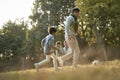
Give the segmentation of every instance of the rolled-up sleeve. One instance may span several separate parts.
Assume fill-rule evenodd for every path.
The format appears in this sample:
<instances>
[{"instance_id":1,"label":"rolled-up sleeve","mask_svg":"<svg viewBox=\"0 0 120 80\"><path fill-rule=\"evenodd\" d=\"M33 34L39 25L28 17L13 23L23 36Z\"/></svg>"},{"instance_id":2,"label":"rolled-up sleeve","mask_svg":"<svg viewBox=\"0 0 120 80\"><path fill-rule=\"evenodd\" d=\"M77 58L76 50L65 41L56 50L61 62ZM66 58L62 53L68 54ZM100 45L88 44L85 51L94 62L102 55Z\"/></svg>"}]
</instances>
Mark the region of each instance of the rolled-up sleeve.
<instances>
[{"instance_id":1,"label":"rolled-up sleeve","mask_svg":"<svg viewBox=\"0 0 120 80\"><path fill-rule=\"evenodd\" d=\"M73 18L70 16L69 16L66 21L65 27L65 31L67 35L70 35L69 29L71 24L72 24Z\"/></svg>"}]
</instances>

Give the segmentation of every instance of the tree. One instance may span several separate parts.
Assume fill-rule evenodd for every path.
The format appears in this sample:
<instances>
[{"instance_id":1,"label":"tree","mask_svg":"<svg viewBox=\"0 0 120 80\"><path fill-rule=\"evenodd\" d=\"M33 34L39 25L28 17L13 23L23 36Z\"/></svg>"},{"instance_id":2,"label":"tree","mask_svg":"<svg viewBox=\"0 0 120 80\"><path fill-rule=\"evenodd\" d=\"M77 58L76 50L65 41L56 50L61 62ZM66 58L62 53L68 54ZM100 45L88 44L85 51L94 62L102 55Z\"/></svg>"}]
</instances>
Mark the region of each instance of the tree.
<instances>
[{"instance_id":1,"label":"tree","mask_svg":"<svg viewBox=\"0 0 120 80\"><path fill-rule=\"evenodd\" d=\"M80 24L82 26L81 29L83 30L81 35L84 36L85 36L86 40L90 43L94 41L95 41L95 38L100 44L104 43L106 46L110 45L119 46L120 44L120 37L119 33L120 27L120 9L119 11L120 5L119 6L120 2L119 0L118 0L76 0L76 5L81 8Z\"/></svg>"},{"instance_id":2,"label":"tree","mask_svg":"<svg viewBox=\"0 0 120 80\"><path fill-rule=\"evenodd\" d=\"M94 43L97 43L100 50L100 48L101 48L104 54L105 60L107 60L106 52L105 47L110 46L120 46L120 37L119 33L120 27L120 12L119 7L120 9L120 1L118 0L76 0L76 6L80 7L81 11L80 22L81 37L82 35L84 39L89 42L90 45Z\"/></svg>"},{"instance_id":3,"label":"tree","mask_svg":"<svg viewBox=\"0 0 120 80\"><path fill-rule=\"evenodd\" d=\"M0 67L2 67L1 69L5 68L9 66L17 66L19 64L21 57L24 57L26 52L26 46L27 48L26 41L27 41L26 38L26 33L28 25L27 26L26 22L21 19L22 20L16 20L15 22L9 21L5 24L4 23L3 27L0 32L0 56L1 54L0 59L0 63L1 63Z\"/></svg>"},{"instance_id":4,"label":"tree","mask_svg":"<svg viewBox=\"0 0 120 80\"><path fill-rule=\"evenodd\" d=\"M59 24L59 23L64 21L65 17L68 16L71 11L71 10L74 6L74 4L75 0L35 0L34 5L32 12L32 16L31 14L30 19L32 19L32 23L40 24L38 25L44 27L49 25L54 26L60 25Z\"/></svg>"}]
</instances>

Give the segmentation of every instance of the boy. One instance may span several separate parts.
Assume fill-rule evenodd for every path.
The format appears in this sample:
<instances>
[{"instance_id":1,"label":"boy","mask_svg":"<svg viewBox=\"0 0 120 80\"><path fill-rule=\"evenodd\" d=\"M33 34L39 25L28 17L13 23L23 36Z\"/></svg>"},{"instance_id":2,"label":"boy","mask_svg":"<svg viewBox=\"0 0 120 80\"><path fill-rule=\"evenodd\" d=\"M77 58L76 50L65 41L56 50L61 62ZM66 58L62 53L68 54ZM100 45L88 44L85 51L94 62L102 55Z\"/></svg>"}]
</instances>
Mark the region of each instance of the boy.
<instances>
[{"instance_id":1,"label":"boy","mask_svg":"<svg viewBox=\"0 0 120 80\"><path fill-rule=\"evenodd\" d=\"M49 35L48 35L43 39L44 41L43 40L44 44L43 42L44 53L46 57L46 59L40 62L34 64L35 67L37 71L39 71L39 67L49 62L50 62L51 58L53 59L53 64L55 71L58 70L57 62L57 58L54 53L54 48L55 50L54 43L54 37L56 34L57 30L56 29L51 27L49 30Z\"/></svg>"}]
</instances>

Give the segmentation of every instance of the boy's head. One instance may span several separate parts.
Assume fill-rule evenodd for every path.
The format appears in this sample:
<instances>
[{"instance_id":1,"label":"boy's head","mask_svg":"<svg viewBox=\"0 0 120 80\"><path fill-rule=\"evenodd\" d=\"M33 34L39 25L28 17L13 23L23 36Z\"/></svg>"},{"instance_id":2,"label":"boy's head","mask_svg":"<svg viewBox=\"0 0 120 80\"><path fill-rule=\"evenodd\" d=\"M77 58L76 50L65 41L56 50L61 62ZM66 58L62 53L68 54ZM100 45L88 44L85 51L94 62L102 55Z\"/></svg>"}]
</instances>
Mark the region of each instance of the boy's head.
<instances>
[{"instance_id":1,"label":"boy's head","mask_svg":"<svg viewBox=\"0 0 120 80\"><path fill-rule=\"evenodd\" d=\"M57 29L53 27L52 26L49 30L49 34L55 35L55 34L57 31Z\"/></svg>"},{"instance_id":2,"label":"boy's head","mask_svg":"<svg viewBox=\"0 0 120 80\"><path fill-rule=\"evenodd\" d=\"M72 10L72 14L76 16L77 17L79 17L80 13L80 9L78 8L73 8Z\"/></svg>"}]
</instances>

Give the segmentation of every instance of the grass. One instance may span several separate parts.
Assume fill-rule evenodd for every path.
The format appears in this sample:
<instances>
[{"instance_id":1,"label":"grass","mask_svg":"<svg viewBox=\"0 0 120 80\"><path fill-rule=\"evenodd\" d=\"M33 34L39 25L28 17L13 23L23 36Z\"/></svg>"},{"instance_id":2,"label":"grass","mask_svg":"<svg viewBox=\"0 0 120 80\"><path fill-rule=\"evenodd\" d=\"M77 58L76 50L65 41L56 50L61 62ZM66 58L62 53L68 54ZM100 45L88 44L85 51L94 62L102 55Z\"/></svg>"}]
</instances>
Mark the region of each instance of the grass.
<instances>
[{"instance_id":1,"label":"grass","mask_svg":"<svg viewBox=\"0 0 120 80\"><path fill-rule=\"evenodd\" d=\"M79 68L78 68L74 70L72 70L71 66L67 66L59 69L62 69L58 72L55 72L53 68L43 68L39 70L41 71L37 72L36 73L35 69L22 71L17 71L4 73L0 73L0 80L120 80L120 61L118 60L114 60L116 61L103 62L97 65L80 65Z\"/></svg>"}]
</instances>

